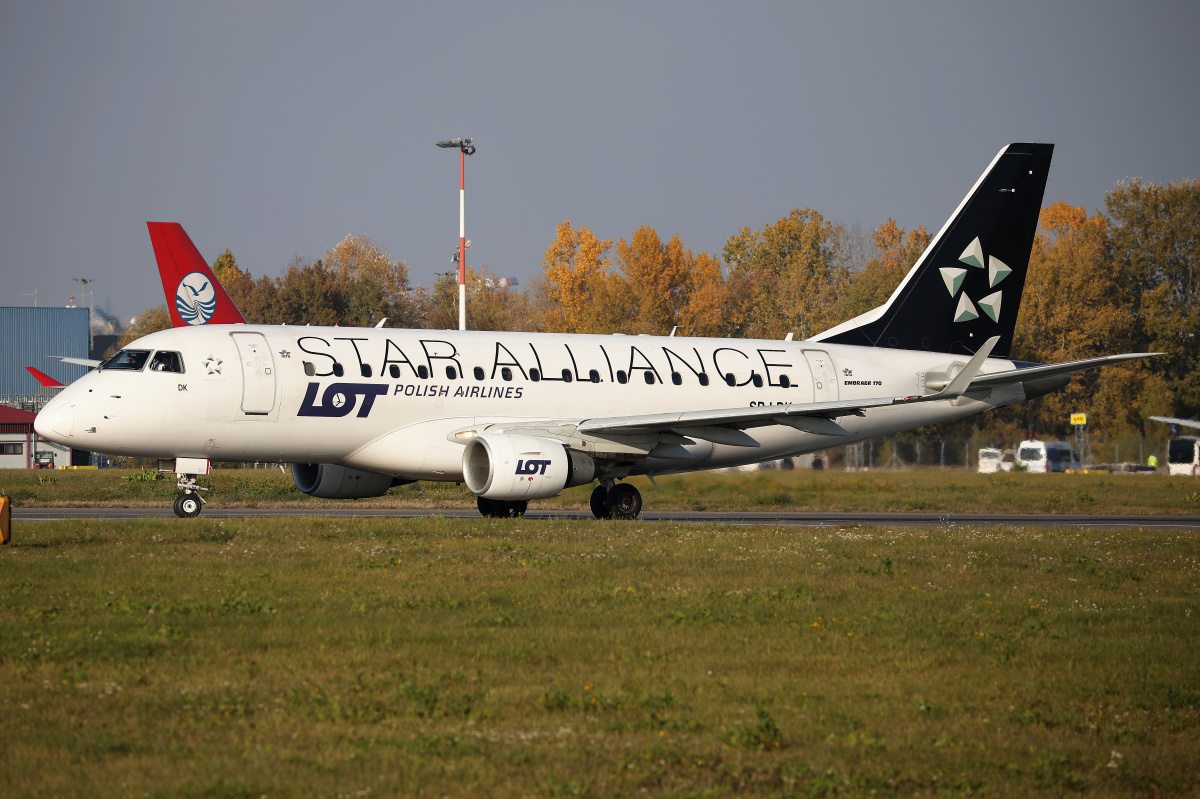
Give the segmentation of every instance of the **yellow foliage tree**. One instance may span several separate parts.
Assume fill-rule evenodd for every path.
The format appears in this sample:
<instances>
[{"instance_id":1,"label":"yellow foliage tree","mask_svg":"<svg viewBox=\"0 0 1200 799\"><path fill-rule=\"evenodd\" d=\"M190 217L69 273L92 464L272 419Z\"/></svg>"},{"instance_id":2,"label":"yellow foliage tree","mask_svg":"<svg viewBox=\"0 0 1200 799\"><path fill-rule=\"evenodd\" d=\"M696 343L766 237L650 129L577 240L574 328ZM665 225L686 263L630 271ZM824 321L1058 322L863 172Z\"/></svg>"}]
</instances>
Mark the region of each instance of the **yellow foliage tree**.
<instances>
[{"instance_id":1,"label":"yellow foliage tree","mask_svg":"<svg viewBox=\"0 0 1200 799\"><path fill-rule=\"evenodd\" d=\"M849 279L849 272L837 254L844 231L840 226L826 221L820 213L811 209L795 209L787 216L757 231L745 227L729 239L724 249L724 260L730 269L730 301L728 307L728 318L732 333L759 338L780 338L790 331L800 338L807 338L835 324Z\"/></svg>"},{"instance_id":2,"label":"yellow foliage tree","mask_svg":"<svg viewBox=\"0 0 1200 799\"><path fill-rule=\"evenodd\" d=\"M1134 349L1136 322L1132 307L1131 283L1122 273L1114 259L1106 219L1098 215L1088 216L1084 208L1057 203L1043 209L1032 251L1017 324L1013 352L1020 359L1049 363L1081 359ZM1091 425L1114 435L1142 426L1142 416L1157 412L1168 400L1162 379L1153 377L1143 360L1077 374L1067 387L1022 408L1029 428L1045 431L1066 431L1071 412L1089 412Z\"/></svg>"},{"instance_id":3,"label":"yellow foliage tree","mask_svg":"<svg viewBox=\"0 0 1200 799\"><path fill-rule=\"evenodd\" d=\"M600 332L596 329L603 309L603 297L611 261L611 240L599 240L590 228L582 226L576 230L568 220L558 225L554 242L546 249L543 264L545 275L545 290L548 302L539 326L548 331L571 333Z\"/></svg>"}]
</instances>

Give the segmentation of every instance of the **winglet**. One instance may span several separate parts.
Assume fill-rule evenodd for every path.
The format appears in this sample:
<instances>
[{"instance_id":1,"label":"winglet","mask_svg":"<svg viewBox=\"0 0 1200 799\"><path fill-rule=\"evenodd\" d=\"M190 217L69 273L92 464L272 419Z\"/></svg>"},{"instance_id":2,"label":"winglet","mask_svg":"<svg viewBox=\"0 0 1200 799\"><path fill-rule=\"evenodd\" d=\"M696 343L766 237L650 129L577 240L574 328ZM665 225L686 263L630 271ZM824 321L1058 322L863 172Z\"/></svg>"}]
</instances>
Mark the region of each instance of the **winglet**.
<instances>
[{"instance_id":1,"label":"winglet","mask_svg":"<svg viewBox=\"0 0 1200 799\"><path fill-rule=\"evenodd\" d=\"M174 327L208 324L238 324L246 321L182 227L177 223L147 222L168 308Z\"/></svg>"},{"instance_id":2,"label":"winglet","mask_svg":"<svg viewBox=\"0 0 1200 799\"><path fill-rule=\"evenodd\" d=\"M33 367L26 366L26 370L43 386L49 388L60 389L64 387L62 383L41 371Z\"/></svg>"}]
</instances>

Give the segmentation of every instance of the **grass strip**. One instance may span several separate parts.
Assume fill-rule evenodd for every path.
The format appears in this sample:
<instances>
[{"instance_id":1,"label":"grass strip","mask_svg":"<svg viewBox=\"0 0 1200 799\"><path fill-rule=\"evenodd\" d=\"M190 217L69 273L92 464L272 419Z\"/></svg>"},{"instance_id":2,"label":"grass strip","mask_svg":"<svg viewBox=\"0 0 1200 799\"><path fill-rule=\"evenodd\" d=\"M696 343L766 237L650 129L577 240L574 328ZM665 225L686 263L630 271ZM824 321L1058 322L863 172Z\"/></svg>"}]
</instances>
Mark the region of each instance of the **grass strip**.
<instances>
[{"instance_id":1,"label":"grass strip","mask_svg":"<svg viewBox=\"0 0 1200 799\"><path fill-rule=\"evenodd\" d=\"M7 735L0 788L6 796L551 795L825 795L994 794L1190 795L1200 790L1200 664L1196 622L1198 556L1193 535L1156 531L1008 529L797 529L663 523L426 519L201 519L22 523L0 558L0 707Z\"/></svg>"}]
</instances>

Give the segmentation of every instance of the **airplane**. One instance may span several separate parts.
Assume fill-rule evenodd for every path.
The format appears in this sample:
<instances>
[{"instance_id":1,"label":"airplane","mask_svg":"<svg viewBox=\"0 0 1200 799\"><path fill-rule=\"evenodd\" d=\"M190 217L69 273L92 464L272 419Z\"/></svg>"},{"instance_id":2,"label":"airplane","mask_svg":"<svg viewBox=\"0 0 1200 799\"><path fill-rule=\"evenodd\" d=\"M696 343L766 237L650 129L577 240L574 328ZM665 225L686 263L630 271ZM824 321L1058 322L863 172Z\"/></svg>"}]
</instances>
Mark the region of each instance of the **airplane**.
<instances>
[{"instance_id":1,"label":"airplane","mask_svg":"<svg viewBox=\"0 0 1200 799\"><path fill-rule=\"evenodd\" d=\"M1054 145L1017 143L1001 149L885 304L808 340L771 340L226 324L188 325L139 338L59 393L34 421L39 435L74 448L159 459L162 468L178 475L177 515L195 517L205 504L196 479L215 461L288 462L299 490L322 499L380 496L393 486L424 480L466 482L483 516L516 516L526 511L528 501L555 496L566 488L596 482L589 505L596 518L635 519L641 513L642 495L628 479L719 468L814 452L967 416L1039 396L1065 386L1073 372L1151 355L1132 352L1044 366L1007 358Z\"/></svg>"}]
</instances>

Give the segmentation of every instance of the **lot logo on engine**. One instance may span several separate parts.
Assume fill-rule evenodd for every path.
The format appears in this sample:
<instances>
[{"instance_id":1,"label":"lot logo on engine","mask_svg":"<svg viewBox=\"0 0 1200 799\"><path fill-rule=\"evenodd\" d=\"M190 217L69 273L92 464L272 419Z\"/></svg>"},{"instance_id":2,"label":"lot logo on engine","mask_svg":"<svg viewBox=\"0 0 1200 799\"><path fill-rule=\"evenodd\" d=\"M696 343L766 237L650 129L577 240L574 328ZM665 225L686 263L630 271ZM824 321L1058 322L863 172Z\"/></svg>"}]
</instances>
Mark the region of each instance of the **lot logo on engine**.
<instances>
[{"instance_id":1,"label":"lot logo on engine","mask_svg":"<svg viewBox=\"0 0 1200 799\"><path fill-rule=\"evenodd\" d=\"M551 460L534 460L518 460L518 462L515 473L519 475L544 475L547 467L551 464Z\"/></svg>"},{"instance_id":2,"label":"lot logo on engine","mask_svg":"<svg viewBox=\"0 0 1200 799\"><path fill-rule=\"evenodd\" d=\"M346 417L353 411L359 396L364 398L357 414L359 418L367 417L377 396L385 395L389 389L387 385L339 382L330 384L323 392L320 405L314 405L319 386L318 382L309 382L306 394L298 412L297 416L334 417Z\"/></svg>"}]
</instances>

